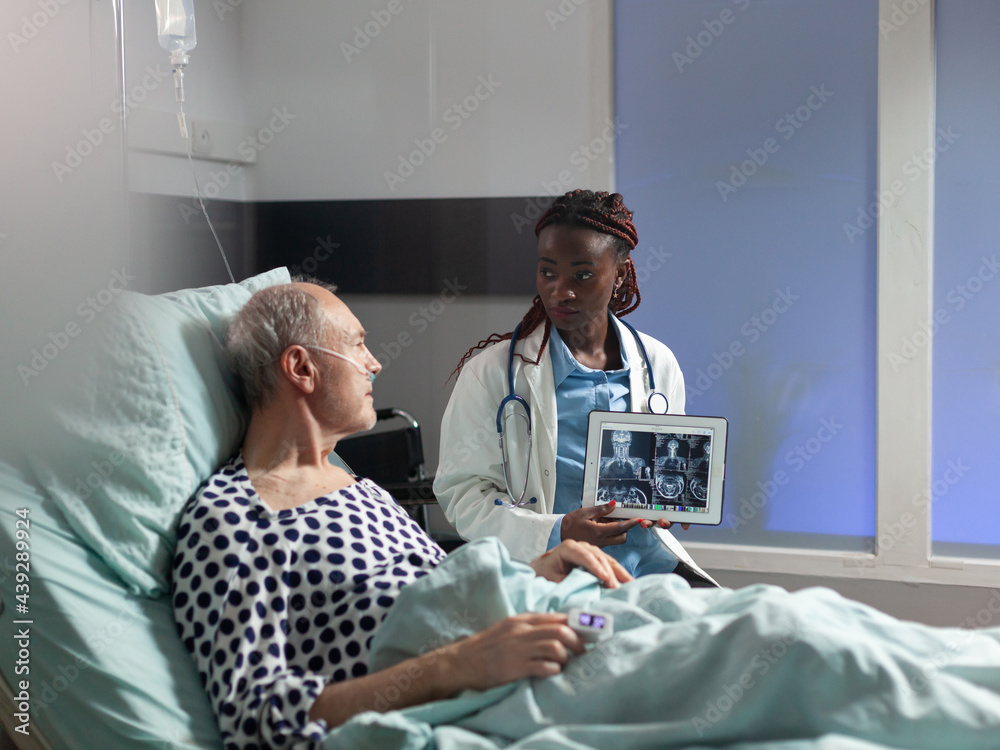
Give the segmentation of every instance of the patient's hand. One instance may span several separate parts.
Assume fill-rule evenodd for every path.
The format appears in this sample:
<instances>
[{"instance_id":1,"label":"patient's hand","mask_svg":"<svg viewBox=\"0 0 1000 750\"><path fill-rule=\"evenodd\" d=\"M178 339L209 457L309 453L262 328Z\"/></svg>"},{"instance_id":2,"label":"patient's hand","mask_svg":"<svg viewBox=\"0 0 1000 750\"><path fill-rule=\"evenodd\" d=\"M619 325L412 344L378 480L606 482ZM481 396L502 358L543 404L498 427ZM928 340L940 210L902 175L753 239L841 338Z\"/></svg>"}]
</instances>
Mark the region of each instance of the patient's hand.
<instances>
[{"instance_id":1,"label":"patient's hand","mask_svg":"<svg viewBox=\"0 0 1000 750\"><path fill-rule=\"evenodd\" d=\"M563 613L526 613L507 618L482 631L433 652L443 656L455 688L482 690L531 677L546 677L558 674L572 656L584 653L585 643L567 624L567 615Z\"/></svg>"},{"instance_id":2,"label":"patient's hand","mask_svg":"<svg viewBox=\"0 0 1000 750\"><path fill-rule=\"evenodd\" d=\"M532 677L546 677L558 674L571 657L584 652L585 646L580 636L569 627L565 613L526 613L507 618L475 634L396 664L383 670L347 680L327 683L309 711L310 719L324 719L330 727L338 726L354 715L373 708L371 699L389 694L389 688L397 695L380 709L376 700L374 710L399 709L451 697L466 689L483 690Z\"/></svg>"},{"instance_id":3,"label":"patient's hand","mask_svg":"<svg viewBox=\"0 0 1000 750\"><path fill-rule=\"evenodd\" d=\"M623 568L619 562L594 545L574 540L567 540L533 561L531 565L538 575L551 581L558 582L563 580L573 568L582 568L592 573L608 588L616 588L622 583L632 580L632 576Z\"/></svg>"}]
</instances>

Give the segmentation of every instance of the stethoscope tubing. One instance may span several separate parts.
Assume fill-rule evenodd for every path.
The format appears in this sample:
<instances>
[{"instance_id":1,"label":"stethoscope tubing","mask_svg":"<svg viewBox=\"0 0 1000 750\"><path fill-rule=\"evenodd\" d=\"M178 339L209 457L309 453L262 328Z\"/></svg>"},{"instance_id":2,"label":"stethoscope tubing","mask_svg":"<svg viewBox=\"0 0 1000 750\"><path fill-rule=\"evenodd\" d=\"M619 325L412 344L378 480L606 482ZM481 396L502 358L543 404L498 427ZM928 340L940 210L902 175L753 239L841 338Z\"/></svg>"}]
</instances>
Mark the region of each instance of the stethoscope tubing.
<instances>
[{"instance_id":1,"label":"stethoscope tubing","mask_svg":"<svg viewBox=\"0 0 1000 750\"><path fill-rule=\"evenodd\" d=\"M524 399L515 393L513 367L515 345L519 338L522 326L520 321L512 332L508 353L507 371L508 395L502 399L497 411L496 424L501 454L501 461L507 493L512 498L512 505L507 507L520 507L525 504L524 497L527 490L533 436L530 405ZM526 467L524 486L516 501L511 487L509 458L504 437L504 409L511 403L522 406L524 413L513 412L526 421L528 444L528 463ZM633 335L644 360L646 377L649 383L649 395L647 399L647 405L652 413L667 413L670 404L663 394L656 391L654 375L648 353L637 330L626 321L618 319ZM502 500L498 499L494 502L499 505L505 505ZM531 498L528 503L536 502L536 498Z\"/></svg>"}]
</instances>

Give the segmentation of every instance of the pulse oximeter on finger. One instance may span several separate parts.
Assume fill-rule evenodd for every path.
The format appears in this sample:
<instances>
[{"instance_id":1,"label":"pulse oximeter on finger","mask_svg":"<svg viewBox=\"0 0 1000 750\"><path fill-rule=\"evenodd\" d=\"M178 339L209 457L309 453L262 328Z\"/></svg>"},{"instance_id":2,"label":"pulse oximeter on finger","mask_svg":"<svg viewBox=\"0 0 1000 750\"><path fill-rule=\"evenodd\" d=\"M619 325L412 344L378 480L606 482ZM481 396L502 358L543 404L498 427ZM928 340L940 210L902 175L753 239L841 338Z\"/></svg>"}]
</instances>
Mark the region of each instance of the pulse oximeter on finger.
<instances>
[{"instance_id":1,"label":"pulse oximeter on finger","mask_svg":"<svg viewBox=\"0 0 1000 750\"><path fill-rule=\"evenodd\" d=\"M568 624L586 643L594 643L605 639L613 635L614 617L610 614L590 609L572 608L568 614Z\"/></svg>"}]
</instances>

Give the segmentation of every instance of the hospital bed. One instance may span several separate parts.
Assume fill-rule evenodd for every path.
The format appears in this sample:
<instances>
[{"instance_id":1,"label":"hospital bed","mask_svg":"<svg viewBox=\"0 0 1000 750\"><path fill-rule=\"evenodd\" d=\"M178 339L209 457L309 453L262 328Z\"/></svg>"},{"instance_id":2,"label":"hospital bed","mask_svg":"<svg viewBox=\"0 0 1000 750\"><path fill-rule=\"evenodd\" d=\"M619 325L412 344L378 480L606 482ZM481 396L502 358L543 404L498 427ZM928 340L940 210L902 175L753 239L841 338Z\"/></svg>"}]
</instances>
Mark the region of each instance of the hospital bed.
<instances>
[{"instance_id":1,"label":"hospital bed","mask_svg":"<svg viewBox=\"0 0 1000 750\"><path fill-rule=\"evenodd\" d=\"M7 743L24 750L163 748L177 750L222 748L219 730L193 663L176 633L168 590L177 518L192 492L238 447L247 422L221 348L225 323L257 289L289 280L286 269L278 269L240 283L155 296L123 295L121 314L111 312L58 358L61 371L47 371L38 391L37 425L26 425L22 451L0 456L0 716ZM789 596L775 587L695 593L678 580L667 585L644 579L620 596L621 622L639 611L624 600L647 583L663 600L656 604L664 618L704 597L727 597L750 608L745 618L695 619L673 630L701 634L689 641L665 642L674 656L648 660L635 648L615 651L616 667L635 653L633 668L651 668L650 677L680 675L683 670L659 666L687 662L690 673L678 684L661 685L664 706L674 709L674 724L622 724L618 715L596 722L582 703L575 721L550 727L538 701L568 684L597 693L600 708L614 691L592 681L605 672L580 659L553 680L527 681L388 716L359 717L330 738L341 747L383 747L377 738L402 726L433 743L461 737L446 747L466 747L477 720L486 727L475 747L499 747L488 740L500 728L536 719L537 747L663 747L729 747L744 750L872 750L889 746L839 737L836 710L810 717L819 729L794 741L742 742L740 723L726 742L688 742L681 737L703 727L691 723L744 669L775 643L768 612L785 612L768 604ZM1000 665L1000 632L978 641L962 631L916 631L867 609L849 622L941 645L948 636L972 654L952 650L942 670L956 670L925 696L900 674L896 662L885 656L901 639L868 640L864 634L847 640L859 646L825 652L795 637L788 641L798 656L767 666L771 675L783 669L787 677L775 699L762 687L738 705L768 731L805 710L787 711L787 701L805 677L814 695L816 675L849 665L859 688L890 702L884 705L842 703L845 711L873 707L869 714L850 713L850 721L881 722L887 708L907 716L932 716L951 710L938 728L946 738L954 725L973 723L982 741L961 748L996 748L1000 724ZM442 589L437 598L401 610L394 633L387 618L383 645L416 653L436 634L457 596ZM830 643L843 643L839 630L814 614L826 608L832 616L861 607L818 588L800 605L800 620L831 628ZM16 518L30 518L30 599L19 613L14 559ZM15 634L29 628L29 726L23 724L16 663L23 660ZM510 590L475 587L471 603L480 618L512 601ZM452 570L501 554L482 539L458 551ZM489 564L483 578L501 582L493 570L503 570L528 587L554 586L510 566ZM725 685L696 677L721 664L733 671ZM578 571L568 592L598 587ZM995 691L965 681L965 674L976 674ZM425 579L403 591L416 597ZM488 706L498 692L512 697ZM729 623L709 635L712 622ZM648 692L644 680L638 680L639 696ZM465 608L455 622L467 626Z\"/></svg>"},{"instance_id":2,"label":"hospital bed","mask_svg":"<svg viewBox=\"0 0 1000 750\"><path fill-rule=\"evenodd\" d=\"M46 372L35 403L45 415L20 456L0 456L0 712L3 745L28 750L103 748L221 748L216 722L190 656L176 635L168 587L175 522L190 495L238 446L247 422L221 348L225 323L257 289L291 280L283 267L237 284L182 291L153 297L127 293L122 305L53 363L62 370ZM401 504L421 514L433 497L424 469L419 427L405 411L382 410L383 419L402 418L405 427L381 436L362 436L346 447L363 474L374 466L364 462L365 452L377 449L384 465L387 451L400 453L398 468L381 477ZM28 509L31 583L27 615L17 614L14 531L17 511ZM13 673L19 655L13 635L24 626L30 629L29 728L18 717L17 684L26 676ZM330 459L351 468L335 454Z\"/></svg>"},{"instance_id":3,"label":"hospital bed","mask_svg":"<svg viewBox=\"0 0 1000 750\"><path fill-rule=\"evenodd\" d=\"M190 656L176 634L168 588L175 522L187 498L238 445L247 421L221 350L225 322L259 288L289 280L287 269L278 269L241 283L156 296L126 295L121 313L108 313L60 356L35 384L42 422L24 441L23 455L5 455L0 462L0 678L0 712L7 743L23 749L222 748L215 719ZM14 534L16 511L26 509L30 524L30 593L26 615L17 614ZM19 650L13 634L26 626L30 632L30 726L24 728L14 690L24 676L13 673Z\"/></svg>"}]
</instances>

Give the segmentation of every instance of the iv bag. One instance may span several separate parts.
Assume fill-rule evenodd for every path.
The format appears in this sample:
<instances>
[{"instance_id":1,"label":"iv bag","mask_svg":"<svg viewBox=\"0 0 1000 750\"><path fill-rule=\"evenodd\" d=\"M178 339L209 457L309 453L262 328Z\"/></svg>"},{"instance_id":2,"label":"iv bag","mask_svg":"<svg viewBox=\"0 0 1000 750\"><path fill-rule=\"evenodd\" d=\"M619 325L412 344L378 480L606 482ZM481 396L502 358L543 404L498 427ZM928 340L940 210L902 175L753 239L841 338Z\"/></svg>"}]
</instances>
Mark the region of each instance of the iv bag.
<instances>
[{"instance_id":1,"label":"iv bag","mask_svg":"<svg viewBox=\"0 0 1000 750\"><path fill-rule=\"evenodd\" d=\"M193 0L155 0L159 42L161 46L171 54L186 53L196 46L195 22Z\"/></svg>"}]
</instances>

